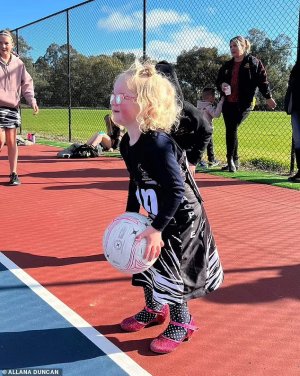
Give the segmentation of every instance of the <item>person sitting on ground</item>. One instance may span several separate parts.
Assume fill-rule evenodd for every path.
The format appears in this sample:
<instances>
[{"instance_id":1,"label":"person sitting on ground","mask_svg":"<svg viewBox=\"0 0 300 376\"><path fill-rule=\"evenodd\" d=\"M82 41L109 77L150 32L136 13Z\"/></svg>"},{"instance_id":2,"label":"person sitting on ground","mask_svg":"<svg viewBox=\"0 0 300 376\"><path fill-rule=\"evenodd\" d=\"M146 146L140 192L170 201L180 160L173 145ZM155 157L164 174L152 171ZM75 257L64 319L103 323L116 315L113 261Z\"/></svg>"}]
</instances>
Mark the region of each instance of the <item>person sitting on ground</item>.
<instances>
[{"instance_id":1,"label":"person sitting on ground","mask_svg":"<svg viewBox=\"0 0 300 376\"><path fill-rule=\"evenodd\" d=\"M100 144L103 150L111 152L118 149L122 138L125 132L124 127L116 124L112 121L111 117L108 113L104 118L106 125L107 133L100 131L93 135L85 144L90 145L96 147Z\"/></svg>"},{"instance_id":2,"label":"person sitting on ground","mask_svg":"<svg viewBox=\"0 0 300 376\"><path fill-rule=\"evenodd\" d=\"M223 96L216 106L214 105L216 101L216 92L214 88L210 87L205 87L202 92L201 99L197 101L197 107L209 123L211 127L213 132L213 118L219 118L221 114L224 100ZM215 157L213 141L213 133L207 146L207 150L208 164L210 166L215 166L219 165L219 161ZM205 162L201 160L200 165L204 167L207 167Z\"/></svg>"}]
</instances>

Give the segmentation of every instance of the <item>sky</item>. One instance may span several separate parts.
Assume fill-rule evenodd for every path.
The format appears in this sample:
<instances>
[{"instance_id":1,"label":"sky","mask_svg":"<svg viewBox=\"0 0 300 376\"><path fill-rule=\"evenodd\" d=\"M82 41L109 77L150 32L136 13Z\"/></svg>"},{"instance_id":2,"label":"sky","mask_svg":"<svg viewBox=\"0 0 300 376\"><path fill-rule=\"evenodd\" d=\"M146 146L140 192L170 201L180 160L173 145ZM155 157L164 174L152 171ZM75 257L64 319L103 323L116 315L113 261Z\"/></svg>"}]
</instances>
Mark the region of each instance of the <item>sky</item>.
<instances>
[{"instance_id":1,"label":"sky","mask_svg":"<svg viewBox=\"0 0 300 376\"><path fill-rule=\"evenodd\" d=\"M299 16L299 0L157 0L147 0L147 55L153 58L175 61L178 54L185 50L191 50L194 46L211 47L217 47L220 52L224 53L229 52L228 46L230 38L236 35L246 36L250 29L255 28L263 31L272 39L283 33L292 39L294 47L296 52ZM97 0L70 12L70 44L79 52L89 56L103 54L110 54L116 51L129 52L141 55L143 43L142 32L142 10L143 0ZM47 16L83 2L76 0L10 0L5 9L5 20L1 17L0 28L8 28L12 30ZM46 21L29 27L20 29L20 33L32 48L31 56L36 59L44 54L50 43L66 44L65 13Z\"/></svg>"},{"instance_id":2,"label":"sky","mask_svg":"<svg viewBox=\"0 0 300 376\"><path fill-rule=\"evenodd\" d=\"M0 22L0 29L8 28L12 30L49 15L55 13L83 2L84 1L72 0L10 0L5 6L5 13L2 9L2 11L5 15L5 20L2 15Z\"/></svg>"}]
</instances>

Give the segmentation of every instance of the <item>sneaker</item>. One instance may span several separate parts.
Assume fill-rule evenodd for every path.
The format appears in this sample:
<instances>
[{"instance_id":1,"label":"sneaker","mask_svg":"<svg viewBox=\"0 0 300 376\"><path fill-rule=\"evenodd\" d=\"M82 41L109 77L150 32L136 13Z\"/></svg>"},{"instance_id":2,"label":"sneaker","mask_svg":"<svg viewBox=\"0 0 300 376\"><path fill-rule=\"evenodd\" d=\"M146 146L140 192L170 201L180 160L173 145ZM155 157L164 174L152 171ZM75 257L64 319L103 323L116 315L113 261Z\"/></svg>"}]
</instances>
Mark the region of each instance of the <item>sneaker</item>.
<instances>
[{"instance_id":1,"label":"sneaker","mask_svg":"<svg viewBox=\"0 0 300 376\"><path fill-rule=\"evenodd\" d=\"M225 165L220 169L223 171L228 171L229 169L229 167L227 163L226 165Z\"/></svg>"},{"instance_id":2,"label":"sneaker","mask_svg":"<svg viewBox=\"0 0 300 376\"><path fill-rule=\"evenodd\" d=\"M208 161L208 165L211 167L214 167L219 165L221 163L219 161L215 159L215 160L212 161Z\"/></svg>"},{"instance_id":3,"label":"sneaker","mask_svg":"<svg viewBox=\"0 0 300 376\"><path fill-rule=\"evenodd\" d=\"M295 175L288 178L288 181L296 183L300 183L300 169Z\"/></svg>"},{"instance_id":4,"label":"sneaker","mask_svg":"<svg viewBox=\"0 0 300 376\"><path fill-rule=\"evenodd\" d=\"M9 176L10 178L9 185L14 186L20 185L21 183L19 179L17 174L14 172Z\"/></svg>"},{"instance_id":5,"label":"sneaker","mask_svg":"<svg viewBox=\"0 0 300 376\"><path fill-rule=\"evenodd\" d=\"M199 167L201 168L205 168L206 170L207 166L207 163L205 161L201 161L200 163L199 161Z\"/></svg>"}]
</instances>

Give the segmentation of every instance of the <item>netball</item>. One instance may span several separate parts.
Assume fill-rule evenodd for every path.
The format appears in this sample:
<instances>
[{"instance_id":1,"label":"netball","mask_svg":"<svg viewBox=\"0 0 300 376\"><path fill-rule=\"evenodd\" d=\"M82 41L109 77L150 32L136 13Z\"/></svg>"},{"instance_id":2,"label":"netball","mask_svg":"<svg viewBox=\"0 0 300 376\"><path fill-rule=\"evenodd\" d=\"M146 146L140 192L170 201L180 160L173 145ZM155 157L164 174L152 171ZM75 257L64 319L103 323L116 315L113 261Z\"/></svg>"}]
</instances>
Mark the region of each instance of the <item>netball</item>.
<instances>
[{"instance_id":1,"label":"netball","mask_svg":"<svg viewBox=\"0 0 300 376\"><path fill-rule=\"evenodd\" d=\"M146 240L142 239L139 243L135 241L136 236L145 230L150 224L149 219L145 216L138 213L127 212L115 218L112 223L108 226L104 233L103 240L104 255L110 264L117 269L128 274L134 274L142 272L146 270L152 266L156 260L148 261L143 258L146 247Z\"/></svg>"}]
</instances>

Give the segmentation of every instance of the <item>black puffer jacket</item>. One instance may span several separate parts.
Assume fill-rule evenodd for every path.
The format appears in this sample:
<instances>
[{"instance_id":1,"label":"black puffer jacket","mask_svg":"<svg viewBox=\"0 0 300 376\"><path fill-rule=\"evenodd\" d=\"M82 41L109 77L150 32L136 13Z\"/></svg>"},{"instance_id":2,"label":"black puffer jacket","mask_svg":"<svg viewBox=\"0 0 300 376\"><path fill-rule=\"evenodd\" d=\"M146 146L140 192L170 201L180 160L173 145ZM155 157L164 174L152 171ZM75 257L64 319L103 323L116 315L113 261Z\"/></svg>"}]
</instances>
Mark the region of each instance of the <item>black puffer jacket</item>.
<instances>
[{"instance_id":1,"label":"black puffer jacket","mask_svg":"<svg viewBox=\"0 0 300 376\"><path fill-rule=\"evenodd\" d=\"M208 143L211 137L213 130L209 123L203 116L197 108L190 103L184 100L182 115L178 129L174 130L171 134L174 139L177 143L182 149L186 150L187 159L192 165L196 165L201 159Z\"/></svg>"},{"instance_id":2,"label":"black puffer jacket","mask_svg":"<svg viewBox=\"0 0 300 376\"><path fill-rule=\"evenodd\" d=\"M238 77L239 93L239 102L242 107L246 108L250 107L257 87L266 100L272 98L269 83L267 77L266 71L261 61L257 58L250 54L247 54L244 58L241 64ZM234 64L234 58L224 63L225 64L219 69L216 85L221 94L224 95L223 91L221 89L221 85L223 82L231 84L232 72Z\"/></svg>"},{"instance_id":3,"label":"black puffer jacket","mask_svg":"<svg viewBox=\"0 0 300 376\"><path fill-rule=\"evenodd\" d=\"M178 96L183 103L183 107L181 119L178 128L173 130L171 134L173 138L182 149L186 150L187 158L190 164L196 165L201 159L212 134L212 128L207 120L203 116L199 110L189 102L184 100L183 95L176 72L173 66L166 61L160 61L156 66L157 71L163 73L175 86Z\"/></svg>"},{"instance_id":4,"label":"black puffer jacket","mask_svg":"<svg viewBox=\"0 0 300 376\"><path fill-rule=\"evenodd\" d=\"M289 79L287 91L285 97L284 110L289 114L296 111L299 112L300 110L300 60L296 62L296 63L292 69ZM289 110L289 104L291 96L292 94L292 98L291 107Z\"/></svg>"}]
</instances>

